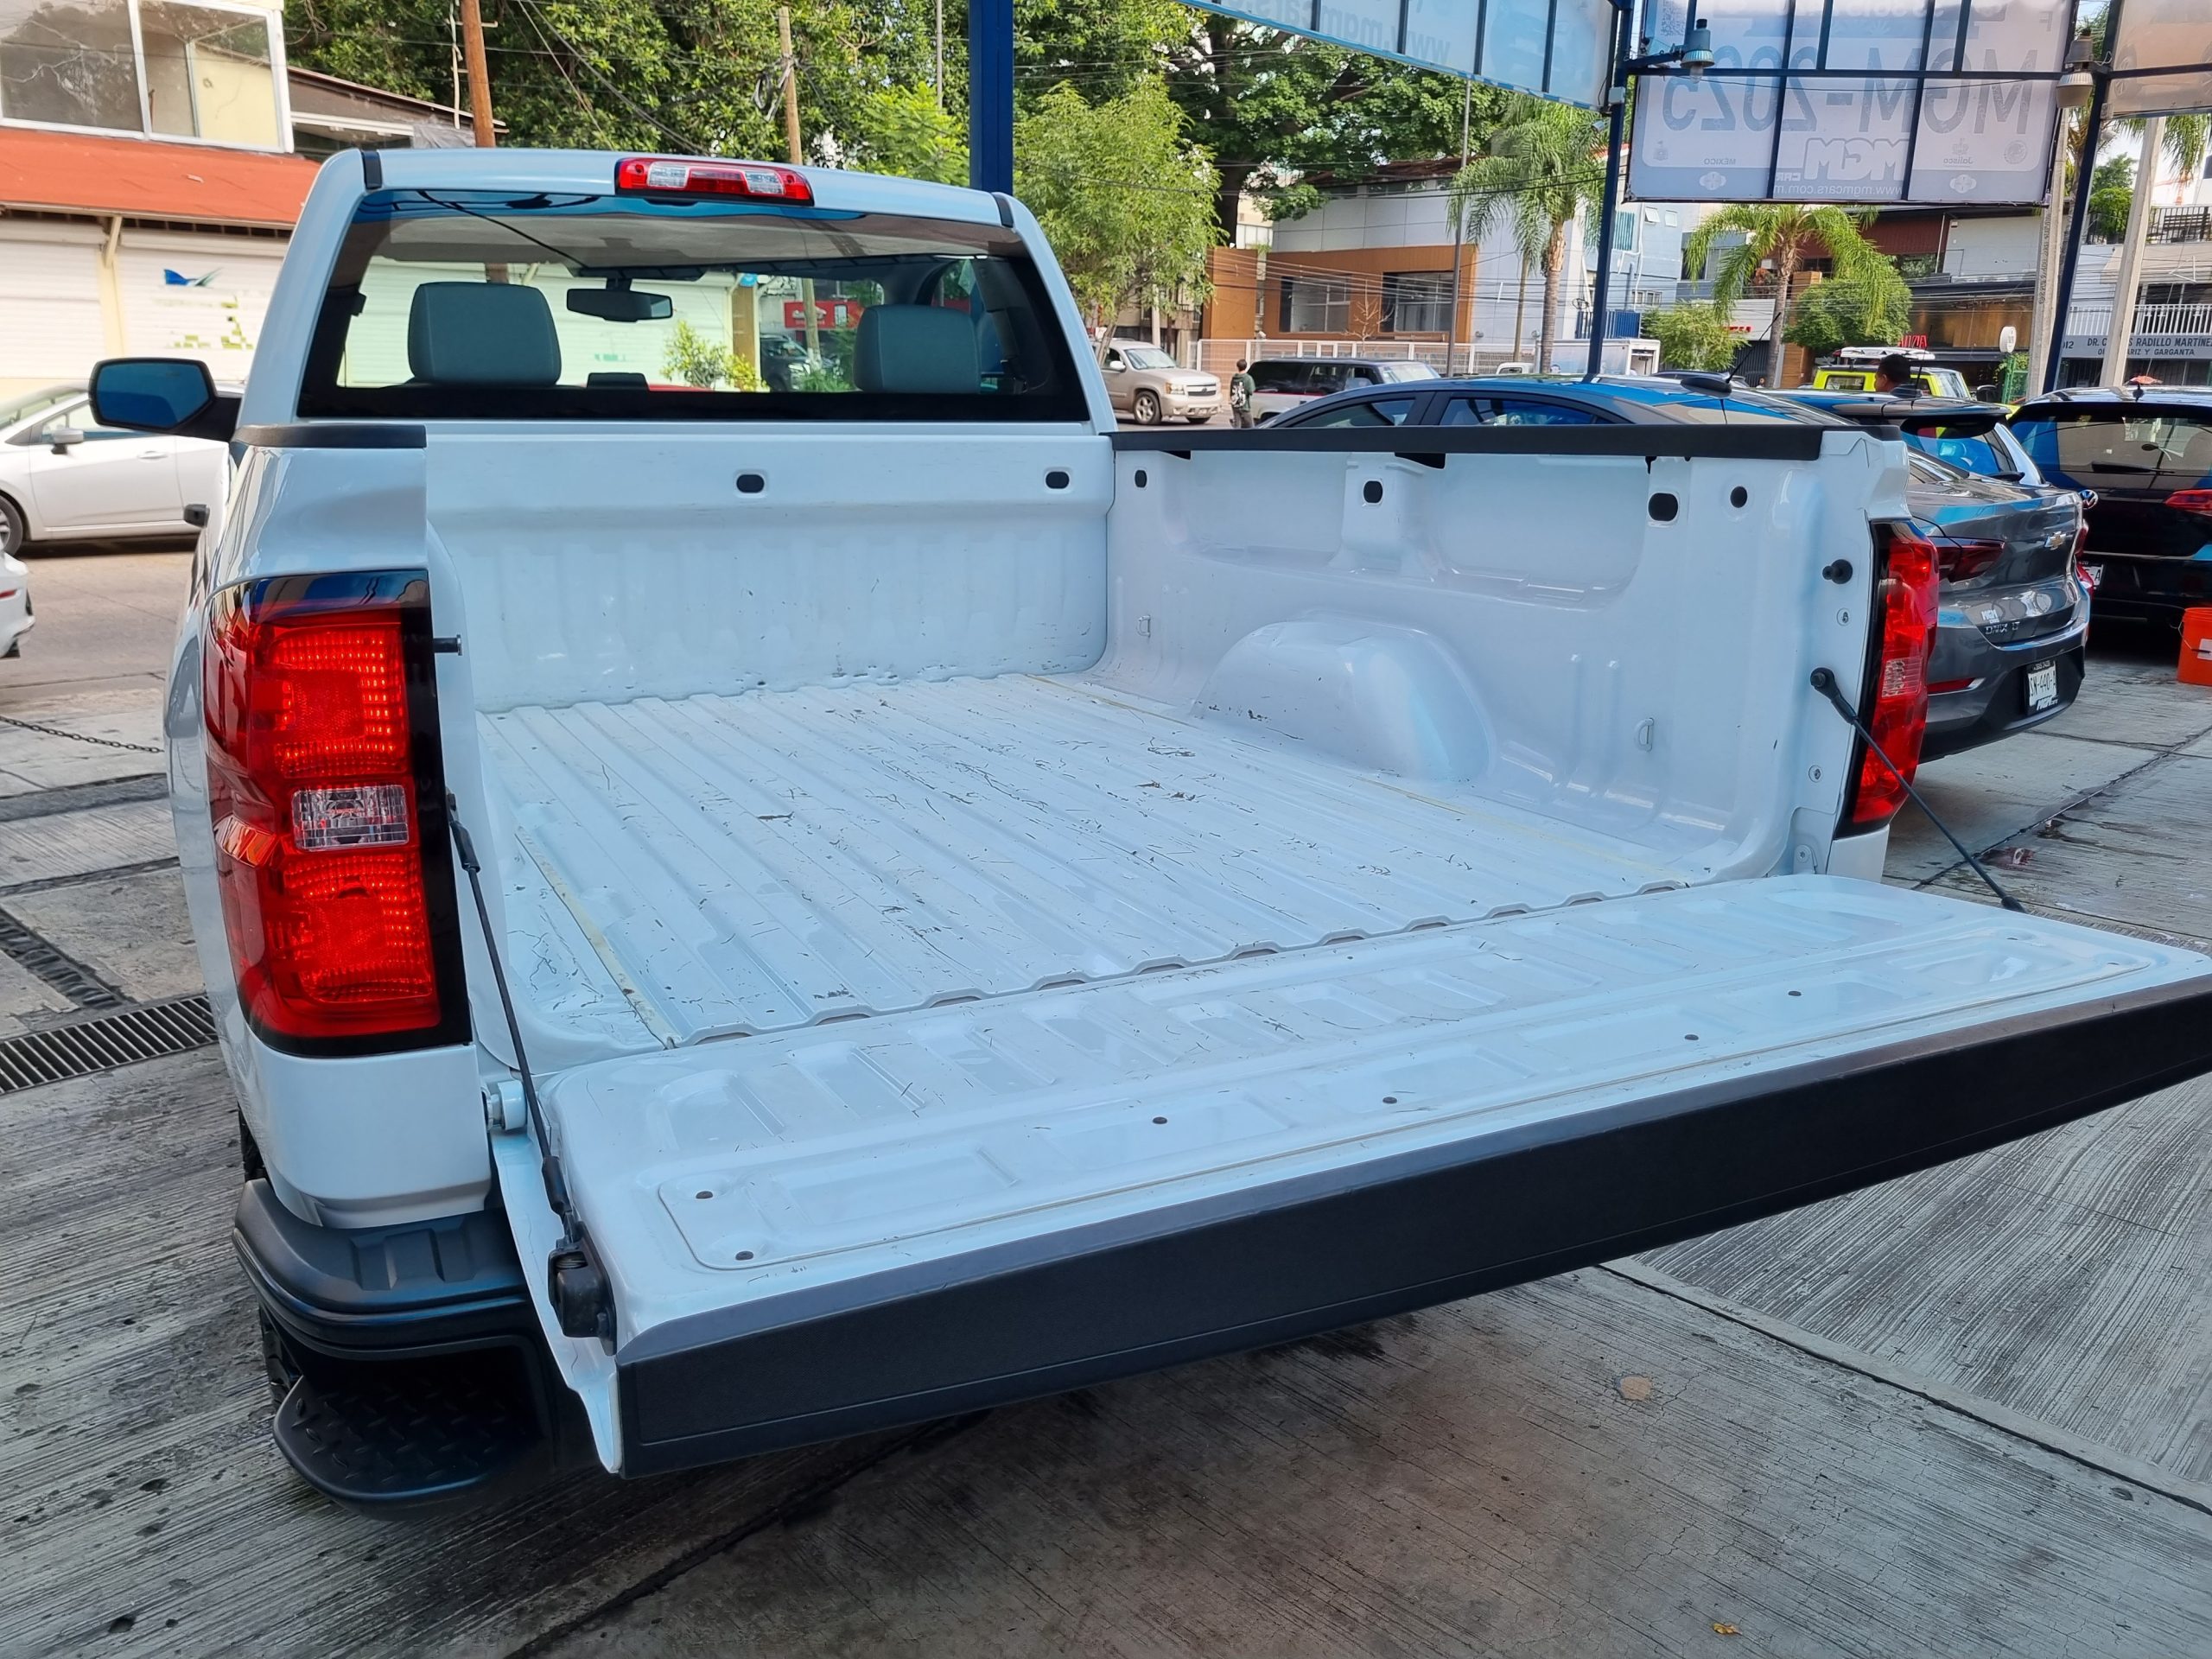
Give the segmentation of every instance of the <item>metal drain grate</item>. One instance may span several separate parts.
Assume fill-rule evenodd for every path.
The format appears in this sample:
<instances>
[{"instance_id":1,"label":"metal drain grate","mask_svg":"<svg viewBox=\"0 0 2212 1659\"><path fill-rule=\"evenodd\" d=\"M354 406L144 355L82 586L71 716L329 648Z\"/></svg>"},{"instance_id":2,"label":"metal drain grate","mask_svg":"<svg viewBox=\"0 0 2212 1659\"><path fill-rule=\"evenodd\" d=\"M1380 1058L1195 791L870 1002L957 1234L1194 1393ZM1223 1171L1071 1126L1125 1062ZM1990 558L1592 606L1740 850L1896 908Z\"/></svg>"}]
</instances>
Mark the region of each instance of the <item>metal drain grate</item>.
<instances>
[{"instance_id":1,"label":"metal drain grate","mask_svg":"<svg viewBox=\"0 0 2212 1659\"><path fill-rule=\"evenodd\" d=\"M99 1072L160 1056L182 1052L214 1043L217 1033L206 995L194 995L86 1018L0 1040L0 1094Z\"/></svg>"}]
</instances>

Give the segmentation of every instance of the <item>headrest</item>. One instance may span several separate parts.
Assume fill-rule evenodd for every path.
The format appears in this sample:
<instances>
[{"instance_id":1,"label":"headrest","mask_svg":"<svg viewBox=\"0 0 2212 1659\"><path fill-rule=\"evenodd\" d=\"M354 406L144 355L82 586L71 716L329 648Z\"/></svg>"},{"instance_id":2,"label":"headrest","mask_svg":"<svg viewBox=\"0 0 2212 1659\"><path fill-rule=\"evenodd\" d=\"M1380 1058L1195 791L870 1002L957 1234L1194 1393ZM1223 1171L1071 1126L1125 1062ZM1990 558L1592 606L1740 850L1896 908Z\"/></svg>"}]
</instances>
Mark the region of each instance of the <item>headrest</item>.
<instances>
[{"instance_id":1,"label":"headrest","mask_svg":"<svg viewBox=\"0 0 2212 1659\"><path fill-rule=\"evenodd\" d=\"M410 373L419 382L446 385L551 385L560 379L561 355L550 308L543 294L535 288L512 283L437 282L421 284L414 293L409 317L408 353Z\"/></svg>"},{"instance_id":2,"label":"headrest","mask_svg":"<svg viewBox=\"0 0 2212 1659\"><path fill-rule=\"evenodd\" d=\"M973 394L981 390L975 324L967 313L938 307L918 305L879 305L864 309L859 321L855 369L857 388L868 392Z\"/></svg>"},{"instance_id":3,"label":"headrest","mask_svg":"<svg viewBox=\"0 0 2212 1659\"><path fill-rule=\"evenodd\" d=\"M588 372L585 383L588 388L612 388L638 390L650 390L650 383L646 375L640 372L594 371Z\"/></svg>"}]
</instances>

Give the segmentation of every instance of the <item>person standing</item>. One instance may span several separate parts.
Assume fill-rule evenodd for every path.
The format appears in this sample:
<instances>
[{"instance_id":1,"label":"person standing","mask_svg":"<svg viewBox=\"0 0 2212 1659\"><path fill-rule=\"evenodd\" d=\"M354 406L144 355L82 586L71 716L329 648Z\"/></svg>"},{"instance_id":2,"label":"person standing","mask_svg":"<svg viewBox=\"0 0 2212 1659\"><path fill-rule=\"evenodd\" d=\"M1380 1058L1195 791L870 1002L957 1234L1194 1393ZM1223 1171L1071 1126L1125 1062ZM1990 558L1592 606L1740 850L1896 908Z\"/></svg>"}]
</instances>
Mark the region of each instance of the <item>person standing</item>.
<instances>
[{"instance_id":1,"label":"person standing","mask_svg":"<svg viewBox=\"0 0 2212 1659\"><path fill-rule=\"evenodd\" d=\"M1230 400L1234 425L1238 429L1248 429L1255 424L1251 408L1255 385L1246 359L1238 359L1230 387Z\"/></svg>"}]
</instances>

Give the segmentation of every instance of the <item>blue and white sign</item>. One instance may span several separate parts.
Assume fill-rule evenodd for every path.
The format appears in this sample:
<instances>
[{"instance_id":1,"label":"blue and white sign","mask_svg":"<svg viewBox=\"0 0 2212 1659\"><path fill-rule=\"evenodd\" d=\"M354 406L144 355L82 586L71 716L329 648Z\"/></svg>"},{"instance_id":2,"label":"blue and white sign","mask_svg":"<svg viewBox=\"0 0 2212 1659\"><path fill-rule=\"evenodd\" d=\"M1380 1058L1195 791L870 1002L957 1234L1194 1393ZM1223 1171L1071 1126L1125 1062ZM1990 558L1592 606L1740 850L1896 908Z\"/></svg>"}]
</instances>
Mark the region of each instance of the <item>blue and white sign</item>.
<instances>
[{"instance_id":1,"label":"blue and white sign","mask_svg":"<svg viewBox=\"0 0 2212 1659\"><path fill-rule=\"evenodd\" d=\"M1617 13L1610 0L1241 0L1235 4L1191 0L1201 9L1353 48L1427 68L1591 108L1603 108Z\"/></svg>"},{"instance_id":2,"label":"blue and white sign","mask_svg":"<svg viewBox=\"0 0 2212 1659\"><path fill-rule=\"evenodd\" d=\"M2045 198L2055 129L2055 76L2063 67L2073 0L1702 0L1694 11L1711 29L1716 68L1773 73L1649 76L1639 82L1628 188L1634 197L1661 200L1963 204L2037 202ZM1656 43L1678 42L1688 23L1692 0L1650 0L1643 23Z\"/></svg>"}]
</instances>

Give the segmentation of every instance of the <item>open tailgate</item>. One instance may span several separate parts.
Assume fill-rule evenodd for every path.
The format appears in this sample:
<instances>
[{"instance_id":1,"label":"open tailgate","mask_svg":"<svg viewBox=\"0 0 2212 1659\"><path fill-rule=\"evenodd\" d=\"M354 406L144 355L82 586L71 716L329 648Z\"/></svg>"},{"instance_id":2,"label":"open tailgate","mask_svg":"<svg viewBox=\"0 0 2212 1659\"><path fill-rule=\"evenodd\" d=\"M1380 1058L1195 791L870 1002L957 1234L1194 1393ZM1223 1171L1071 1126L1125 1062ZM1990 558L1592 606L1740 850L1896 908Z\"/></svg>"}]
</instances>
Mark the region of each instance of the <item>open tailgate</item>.
<instances>
[{"instance_id":1,"label":"open tailgate","mask_svg":"<svg viewBox=\"0 0 2212 1659\"><path fill-rule=\"evenodd\" d=\"M1726 883L761 1035L592 1065L547 1081L543 1105L616 1306L615 1351L548 1333L594 1419L607 1466L645 1474L972 1409L1459 1298L1784 1210L2033 1132L2212 1068L2212 961L2186 951L1923 893L1815 875ZM506 1203L527 1271L537 1282L554 1231L526 1135L497 1143Z\"/></svg>"}]
</instances>

